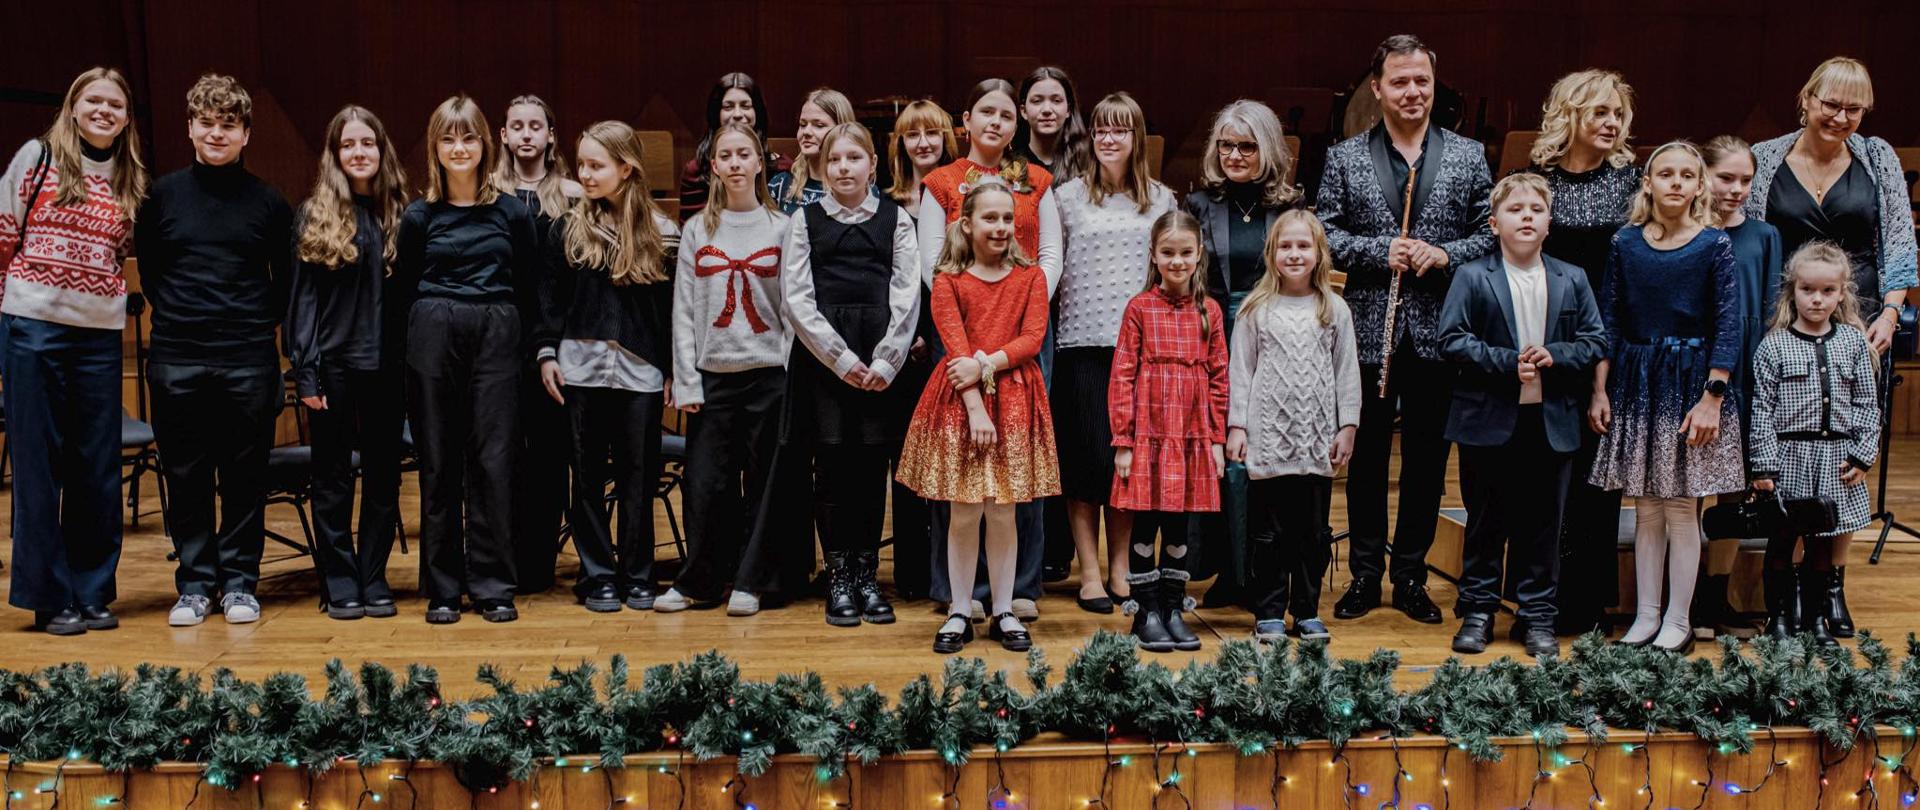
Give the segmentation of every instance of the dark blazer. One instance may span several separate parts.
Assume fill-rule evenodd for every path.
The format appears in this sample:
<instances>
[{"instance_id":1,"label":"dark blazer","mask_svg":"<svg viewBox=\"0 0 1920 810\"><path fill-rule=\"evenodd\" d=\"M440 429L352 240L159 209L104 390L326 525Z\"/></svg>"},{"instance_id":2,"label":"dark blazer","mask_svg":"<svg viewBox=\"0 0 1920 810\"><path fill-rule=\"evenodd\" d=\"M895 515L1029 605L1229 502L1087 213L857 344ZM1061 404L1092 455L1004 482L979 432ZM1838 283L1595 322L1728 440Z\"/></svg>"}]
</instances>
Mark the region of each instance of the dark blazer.
<instances>
[{"instance_id":1,"label":"dark blazer","mask_svg":"<svg viewBox=\"0 0 1920 810\"><path fill-rule=\"evenodd\" d=\"M1391 346L1382 346L1391 274L1388 269L1389 245L1400 231L1402 188L1394 187L1384 126L1378 125L1367 132L1341 142L1330 149L1314 209L1325 227L1335 266L1347 274L1344 295L1354 315L1359 362L1378 365ZM1402 309L1396 321L1394 344L1410 339L1419 357L1438 360L1438 318L1451 278L1465 263L1494 251L1495 243L1488 222L1491 181L1482 144L1432 125L1428 131L1415 190L1411 236L1439 247L1448 254L1448 268L1416 277L1409 272L1402 279Z\"/></svg>"},{"instance_id":2,"label":"dark blazer","mask_svg":"<svg viewBox=\"0 0 1920 810\"><path fill-rule=\"evenodd\" d=\"M1448 440L1467 446L1497 446L1509 441L1515 426L1521 385L1517 373L1519 350L1511 290L1501 255L1497 252L1465 264L1457 271L1440 315L1439 343L1442 356L1460 367L1445 433ZM1571 452L1578 450L1592 367L1605 356L1608 343L1593 291L1582 269L1543 254L1547 286L1545 347L1554 360L1542 375L1542 404L1546 435L1554 451Z\"/></svg>"},{"instance_id":3,"label":"dark blazer","mask_svg":"<svg viewBox=\"0 0 1920 810\"><path fill-rule=\"evenodd\" d=\"M1208 252L1207 281L1209 294L1225 309L1229 306L1228 293L1234 286L1232 279L1244 277L1250 274L1257 277L1264 272L1263 266L1256 264L1250 267L1233 266L1229 256L1231 204L1205 188L1188 193L1184 206L1201 224L1203 236L1203 248ZM1269 232L1282 212L1300 206L1303 202L1297 199L1293 204L1282 206L1260 205L1253 210L1260 212L1263 233Z\"/></svg>"}]
</instances>

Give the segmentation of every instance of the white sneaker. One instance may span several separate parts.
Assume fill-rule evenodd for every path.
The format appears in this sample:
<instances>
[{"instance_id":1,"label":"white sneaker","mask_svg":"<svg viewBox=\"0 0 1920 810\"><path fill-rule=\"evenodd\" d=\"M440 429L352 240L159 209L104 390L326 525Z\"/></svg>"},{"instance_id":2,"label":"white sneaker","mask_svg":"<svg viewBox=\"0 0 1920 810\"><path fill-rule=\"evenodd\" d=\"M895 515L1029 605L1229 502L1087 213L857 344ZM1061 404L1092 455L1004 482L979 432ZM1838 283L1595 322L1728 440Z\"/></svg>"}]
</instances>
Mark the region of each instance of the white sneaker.
<instances>
[{"instance_id":1,"label":"white sneaker","mask_svg":"<svg viewBox=\"0 0 1920 810\"><path fill-rule=\"evenodd\" d=\"M1023 622L1030 622L1039 619L1039 611L1035 600L1022 598L1016 598L1011 601L1011 612L1015 618Z\"/></svg>"},{"instance_id":2,"label":"white sneaker","mask_svg":"<svg viewBox=\"0 0 1920 810\"><path fill-rule=\"evenodd\" d=\"M205 595L181 595L167 617L169 625L176 627L184 627L197 626L203 622L209 609L210 601Z\"/></svg>"},{"instance_id":3,"label":"white sneaker","mask_svg":"<svg viewBox=\"0 0 1920 810\"><path fill-rule=\"evenodd\" d=\"M671 588L655 598L651 608L656 612L668 613L686 610L692 606L691 600L676 589Z\"/></svg>"},{"instance_id":4,"label":"white sneaker","mask_svg":"<svg viewBox=\"0 0 1920 810\"><path fill-rule=\"evenodd\" d=\"M726 612L730 616L751 616L760 611L760 598L752 592L739 590L733 590L730 595Z\"/></svg>"},{"instance_id":5,"label":"white sneaker","mask_svg":"<svg viewBox=\"0 0 1920 810\"><path fill-rule=\"evenodd\" d=\"M257 620L260 614L260 604L252 593L233 592L222 595L221 604L224 616L229 624L240 624L251 623Z\"/></svg>"}]
</instances>

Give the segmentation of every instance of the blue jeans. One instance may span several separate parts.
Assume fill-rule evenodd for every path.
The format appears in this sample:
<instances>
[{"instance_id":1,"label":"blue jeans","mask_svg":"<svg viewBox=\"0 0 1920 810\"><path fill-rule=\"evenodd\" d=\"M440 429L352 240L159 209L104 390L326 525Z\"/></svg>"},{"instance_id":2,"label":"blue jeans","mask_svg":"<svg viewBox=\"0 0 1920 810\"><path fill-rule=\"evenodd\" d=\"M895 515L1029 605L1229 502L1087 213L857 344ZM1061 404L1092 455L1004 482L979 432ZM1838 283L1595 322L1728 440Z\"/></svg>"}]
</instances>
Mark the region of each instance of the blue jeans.
<instances>
[{"instance_id":1,"label":"blue jeans","mask_svg":"<svg viewBox=\"0 0 1920 810\"><path fill-rule=\"evenodd\" d=\"M9 602L16 607L38 611L56 611L79 606L106 606L116 599L115 575L121 549L120 463L121 409L121 330L69 326L25 317L6 316L0 330L8 334L5 358L5 407L14 483L12 498L13 554Z\"/></svg>"}]
</instances>

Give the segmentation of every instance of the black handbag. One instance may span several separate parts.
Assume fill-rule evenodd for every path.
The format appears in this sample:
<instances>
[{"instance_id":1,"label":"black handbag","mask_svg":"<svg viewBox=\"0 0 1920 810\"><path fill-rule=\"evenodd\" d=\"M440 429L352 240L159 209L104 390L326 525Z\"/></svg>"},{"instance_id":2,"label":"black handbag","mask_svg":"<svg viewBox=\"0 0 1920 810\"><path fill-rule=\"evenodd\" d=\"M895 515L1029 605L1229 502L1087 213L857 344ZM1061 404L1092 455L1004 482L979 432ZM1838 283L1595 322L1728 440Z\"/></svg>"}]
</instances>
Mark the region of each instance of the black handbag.
<instances>
[{"instance_id":1,"label":"black handbag","mask_svg":"<svg viewBox=\"0 0 1920 810\"><path fill-rule=\"evenodd\" d=\"M1837 508L1832 500L1824 497L1789 499L1781 499L1772 491L1754 490L1742 501L1710 507L1702 515L1702 529L1708 540L1716 540L1818 535L1831 533L1838 524Z\"/></svg>"}]
</instances>

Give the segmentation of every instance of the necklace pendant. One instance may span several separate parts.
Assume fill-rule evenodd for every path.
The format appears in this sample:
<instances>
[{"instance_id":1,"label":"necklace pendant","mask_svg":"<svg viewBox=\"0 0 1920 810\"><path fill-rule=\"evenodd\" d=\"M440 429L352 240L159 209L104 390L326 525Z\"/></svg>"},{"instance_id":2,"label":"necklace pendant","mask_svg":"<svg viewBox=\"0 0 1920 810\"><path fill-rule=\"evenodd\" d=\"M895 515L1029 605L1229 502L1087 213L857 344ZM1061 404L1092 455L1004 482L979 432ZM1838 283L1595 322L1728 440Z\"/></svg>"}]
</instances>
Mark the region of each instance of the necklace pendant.
<instances>
[{"instance_id":1,"label":"necklace pendant","mask_svg":"<svg viewBox=\"0 0 1920 810\"><path fill-rule=\"evenodd\" d=\"M1248 223L1252 222L1250 214L1243 214L1242 219L1243 223Z\"/></svg>"}]
</instances>

